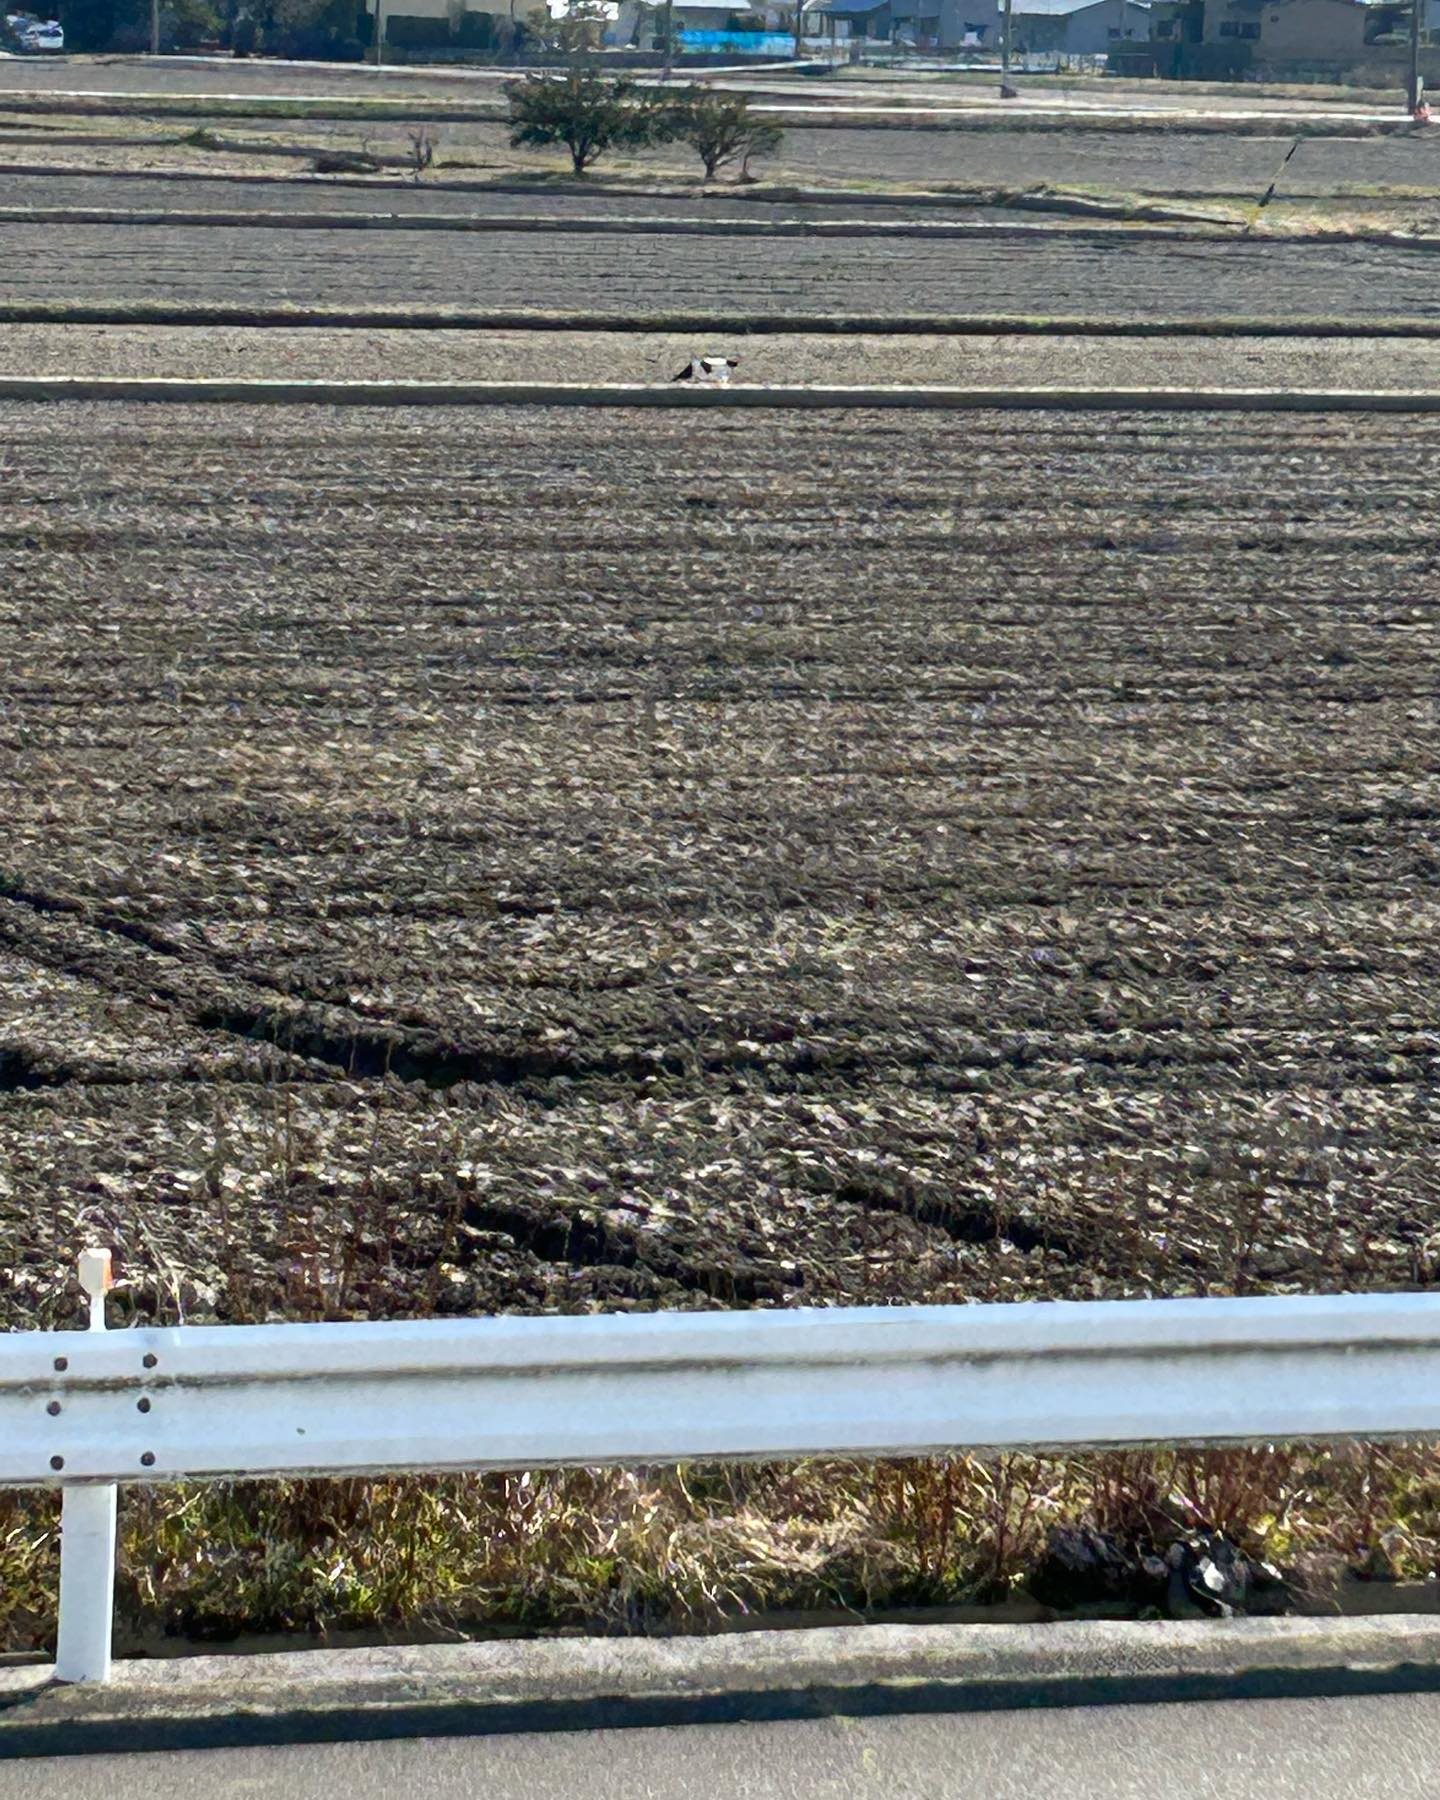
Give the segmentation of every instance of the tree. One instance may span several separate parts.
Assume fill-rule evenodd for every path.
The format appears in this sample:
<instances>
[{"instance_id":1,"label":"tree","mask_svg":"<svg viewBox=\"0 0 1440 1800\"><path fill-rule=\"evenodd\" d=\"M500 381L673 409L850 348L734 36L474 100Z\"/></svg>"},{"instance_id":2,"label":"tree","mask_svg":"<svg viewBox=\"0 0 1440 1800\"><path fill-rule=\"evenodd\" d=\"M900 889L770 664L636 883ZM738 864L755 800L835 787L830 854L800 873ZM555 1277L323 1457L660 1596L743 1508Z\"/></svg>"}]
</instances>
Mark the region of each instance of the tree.
<instances>
[{"instance_id":1,"label":"tree","mask_svg":"<svg viewBox=\"0 0 1440 1800\"><path fill-rule=\"evenodd\" d=\"M660 51L672 60L681 48L679 33L674 24L673 9L666 6L665 0L637 0L633 27L630 38L630 47Z\"/></svg>"},{"instance_id":2,"label":"tree","mask_svg":"<svg viewBox=\"0 0 1440 1800\"><path fill-rule=\"evenodd\" d=\"M534 39L547 49L559 51L568 58L578 58L600 49L609 15L602 0L571 0L563 13L556 15L545 5L532 9L526 16L526 24Z\"/></svg>"},{"instance_id":3,"label":"tree","mask_svg":"<svg viewBox=\"0 0 1440 1800\"><path fill-rule=\"evenodd\" d=\"M692 85L672 107L670 135L691 146L703 161L706 181L713 179L719 168L740 158L743 173L747 173L750 157L773 154L784 136L778 127L755 120L750 114L747 101L743 96L718 94L702 86Z\"/></svg>"},{"instance_id":4,"label":"tree","mask_svg":"<svg viewBox=\"0 0 1440 1800\"><path fill-rule=\"evenodd\" d=\"M262 25L265 50L271 53L303 57L323 57L337 54L340 44L354 40L357 10L351 0L251 0L250 6Z\"/></svg>"},{"instance_id":5,"label":"tree","mask_svg":"<svg viewBox=\"0 0 1440 1800\"><path fill-rule=\"evenodd\" d=\"M218 34L237 56L248 56L260 50L288 57L357 61L363 56L363 46L357 34L357 0L160 0L163 47L186 46ZM126 6L146 20L147 43L150 0L113 0L118 15Z\"/></svg>"},{"instance_id":6,"label":"tree","mask_svg":"<svg viewBox=\"0 0 1440 1800\"><path fill-rule=\"evenodd\" d=\"M564 144L570 154L575 175L581 175L603 153L612 148L638 148L674 135L668 111L643 95L631 80L612 79L584 69L573 69L560 76L539 74L506 84L511 146Z\"/></svg>"},{"instance_id":7,"label":"tree","mask_svg":"<svg viewBox=\"0 0 1440 1800\"><path fill-rule=\"evenodd\" d=\"M805 14L809 0L796 0L791 19L794 43L793 53L796 60L801 60L804 54Z\"/></svg>"},{"instance_id":8,"label":"tree","mask_svg":"<svg viewBox=\"0 0 1440 1800\"><path fill-rule=\"evenodd\" d=\"M152 21L151 0L59 0L58 11L65 32L67 47L75 51L100 52L111 50L142 52L150 49ZM161 44L165 50L193 47L216 35L221 27L220 14L205 0L160 0L159 17ZM43 16L55 16L53 8Z\"/></svg>"}]
</instances>

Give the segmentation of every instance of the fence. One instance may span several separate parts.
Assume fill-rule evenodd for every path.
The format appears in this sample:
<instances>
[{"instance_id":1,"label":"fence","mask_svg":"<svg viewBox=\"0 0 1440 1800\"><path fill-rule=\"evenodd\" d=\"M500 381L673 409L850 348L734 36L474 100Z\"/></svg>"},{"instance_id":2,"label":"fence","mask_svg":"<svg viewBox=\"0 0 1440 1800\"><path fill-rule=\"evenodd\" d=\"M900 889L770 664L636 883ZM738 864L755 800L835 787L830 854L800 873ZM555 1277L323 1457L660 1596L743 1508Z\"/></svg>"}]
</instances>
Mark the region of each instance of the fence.
<instances>
[{"instance_id":1,"label":"fence","mask_svg":"<svg viewBox=\"0 0 1440 1800\"><path fill-rule=\"evenodd\" d=\"M0 1335L0 1484L63 1487L58 1678L104 1681L109 1671L117 1483L200 1479L670 1462L701 1458L910 1455L960 1447L988 1450L1419 1436L1440 1433L1440 1296L1394 1295L994 1305L105 1330L107 1253L86 1252L81 1277L91 1298L91 1330Z\"/></svg>"},{"instance_id":2,"label":"fence","mask_svg":"<svg viewBox=\"0 0 1440 1800\"><path fill-rule=\"evenodd\" d=\"M987 73L999 80L1001 67L998 49L978 45L947 54L922 52L887 40L840 36L839 47L851 60L874 66L907 69L913 71ZM1056 73L1103 74L1112 60L1106 54L1016 50L1008 63L1010 74L1052 74Z\"/></svg>"}]
</instances>

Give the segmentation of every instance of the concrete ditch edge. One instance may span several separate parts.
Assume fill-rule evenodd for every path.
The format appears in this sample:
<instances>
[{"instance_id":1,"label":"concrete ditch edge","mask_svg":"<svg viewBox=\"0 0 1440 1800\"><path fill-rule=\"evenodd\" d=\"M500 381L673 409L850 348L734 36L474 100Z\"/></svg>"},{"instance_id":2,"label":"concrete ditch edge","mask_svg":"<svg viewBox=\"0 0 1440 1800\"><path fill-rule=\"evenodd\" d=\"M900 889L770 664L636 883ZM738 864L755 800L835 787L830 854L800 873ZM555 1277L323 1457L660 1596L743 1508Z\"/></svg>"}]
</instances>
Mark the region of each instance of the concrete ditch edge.
<instances>
[{"instance_id":1,"label":"concrete ditch edge","mask_svg":"<svg viewBox=\"0 0 1440 1800\"><path fill-rule=\"evenodd\" d=\"M37 403L98 402L406 407L503 405L571 407L1129 411L1215 411L1269 413L1440 413L1440 391L1102 388L967 388L948 386L709 386L698 384L546 384L521 382L363 381L0 376L0 400Z\"/></svg>"},{"instance_id":2,"label":"concrete ditch edge","mask_svg":"<svg viewBox=\"0 0 1440 1800\"><path fill-rule=\"evenodd\" d=\"M1427 1614L1366 1618L1239 1619L1174 1623L1092 1622L1043 1625L867 1625L687 1638L539 1640L126 1662L107 1686L62 1687L46 1667L0 1670L0 1757L428 1735L575 1729L765 1718L982 1710L1252 1696L1440 1691L1440 1621Z\"/></svg>"}]
</instances>

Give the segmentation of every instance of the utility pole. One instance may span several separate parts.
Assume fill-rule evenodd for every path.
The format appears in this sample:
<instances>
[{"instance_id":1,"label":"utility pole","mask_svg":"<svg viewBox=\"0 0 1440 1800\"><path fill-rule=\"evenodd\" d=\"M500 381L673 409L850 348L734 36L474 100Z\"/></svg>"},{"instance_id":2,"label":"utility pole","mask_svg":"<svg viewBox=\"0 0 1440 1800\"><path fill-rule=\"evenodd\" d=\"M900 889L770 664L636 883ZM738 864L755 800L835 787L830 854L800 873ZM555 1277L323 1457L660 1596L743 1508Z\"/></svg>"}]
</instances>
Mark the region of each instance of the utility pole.
<instances>
[{"instance_id":1,"label":"utility pole","mask_svg":"<svg viewBox=\"0 0 1440 1800\"><path fill-rule=\"evenodd\" d=\"M160 7L159 0L151 0L150 13L150 55L158 56L160 49Z\"/></svg>"},{"instance_id":2,"label":"utility pole","mask_svg":"<svg viewBox=\"0 0 1440 1800\"><path fill-rule=\"evenodd\" d=\"M1003 94L1009 85L1012 31L1012 0L1003 0L1003 13L1001 55L1001 85Z\"/></svg>"},{"instance_id":3,"label":"utility pole","mask_svg":"<svg viewBox=\"0 0 1440 1800\"><path fill-rule=\"evenodd\" d=\"M663 54L662 81L669 82L673 76L674 44L673 11L673 0L665 0L662 16Z\"/></svg>"},{"instance_id":4,"label":"utility pole","mask_svg":"<svg viewBox=\"0 0 1440 1800\"><path fill-rule=\"evenodd\" d=\"M804 22L804 12L805 0L796 0L794 22L794 58L797 62L803 58Z\"/></svg>"},{"instance_id":5,"label":"utility pole","mask_svg":"<svg viewBox=\"0 0 1440 1800\"><path fill-rule=\"evenodd\" d=\"M1411 114L1415 114L1422 103L1423 83L1420 71L1420 29L1421 15L1425 0L1412 0L1412 14L1410 24L1410 61L1408 103Z\"/></svg>"},{"instance_id":6,"label":"utility pole","mask_svg":"<svg viewBox=\"0 0 1440 1800\"><path fill-rule=\"evenodd\" d=\"M385 27L384 0L375 0L375 17L373 55L373 62L377 68L382 64Z\"/></svg>"}]
</instances>

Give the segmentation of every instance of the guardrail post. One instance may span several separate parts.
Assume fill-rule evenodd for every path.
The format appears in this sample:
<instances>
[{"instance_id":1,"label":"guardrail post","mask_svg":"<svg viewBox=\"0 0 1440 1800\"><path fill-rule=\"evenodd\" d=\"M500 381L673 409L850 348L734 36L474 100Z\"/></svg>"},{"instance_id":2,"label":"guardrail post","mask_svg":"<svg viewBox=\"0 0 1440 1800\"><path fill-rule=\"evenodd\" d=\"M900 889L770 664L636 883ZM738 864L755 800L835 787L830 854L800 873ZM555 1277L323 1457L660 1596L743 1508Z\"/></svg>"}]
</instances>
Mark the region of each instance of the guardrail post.
<instances>
[{"instance_id":1,"label":"guardrail post","mask_svg":"<svg viewBox=\"0 0 1440 1800\"><path fill-rule=\"evenodd\" d=\"M114 1570L117 1521L117 1487L113 1484L66 1487L62 1499L59 1627L55 1674L61 1682L105 1682L110 1674Z\"/></svg>"},{"instance_id":2,"label":"guardrail post","mask_svg":"<svg viewBox=\"0 0 1440 1800\"><path fill-rule=\"evenodd\" d=\"M67 1485L62 1495L59 1623L55 1675L62 1682L106 1682L110 1673L118 1491L115 1484ZM79 1261L80 1282L90 1300L90 1331L105 1331L105 1294L112 1281L109 1250L82 1251Z\"/></svg>"}]
</instances>

